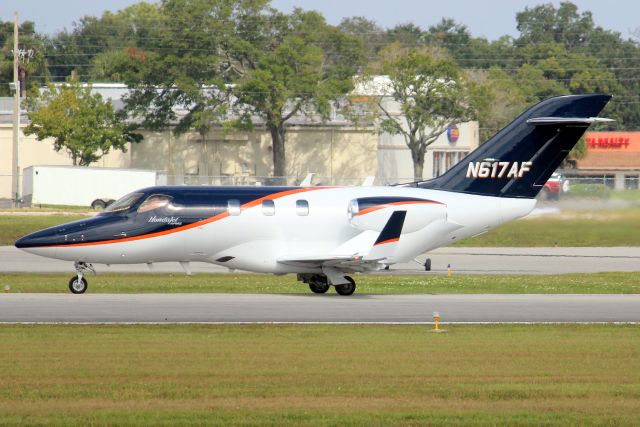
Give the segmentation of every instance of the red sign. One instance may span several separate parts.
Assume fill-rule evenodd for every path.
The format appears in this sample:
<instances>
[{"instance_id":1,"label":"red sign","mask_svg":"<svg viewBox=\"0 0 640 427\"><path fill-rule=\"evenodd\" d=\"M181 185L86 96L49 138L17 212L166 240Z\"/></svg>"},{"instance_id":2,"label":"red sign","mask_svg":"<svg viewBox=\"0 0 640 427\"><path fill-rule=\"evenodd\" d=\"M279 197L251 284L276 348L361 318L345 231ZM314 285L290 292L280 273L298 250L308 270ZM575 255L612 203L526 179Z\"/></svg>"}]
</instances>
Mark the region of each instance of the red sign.
<instances>
[{"instance_id":1,"label":"red sign","mask_svg":"<svg viewBox=\"0 0 640 427\"><path fill-rule=\"evenodd\" d=\"M640 151L640 132L586 132L585 137L586 145L589 151L598 151L635 152Z\"/></svg>"}]
</instances>

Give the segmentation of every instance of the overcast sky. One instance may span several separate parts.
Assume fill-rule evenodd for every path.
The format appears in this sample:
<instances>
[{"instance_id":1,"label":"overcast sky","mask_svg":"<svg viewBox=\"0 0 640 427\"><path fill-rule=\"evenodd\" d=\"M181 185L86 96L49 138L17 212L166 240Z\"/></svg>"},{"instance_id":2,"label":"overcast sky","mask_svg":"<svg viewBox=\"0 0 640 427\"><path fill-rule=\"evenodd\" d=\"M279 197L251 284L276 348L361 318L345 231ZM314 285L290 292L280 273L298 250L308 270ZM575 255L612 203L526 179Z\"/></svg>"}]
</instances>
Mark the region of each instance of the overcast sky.
<instances>
[{"instance_id":1,"label":"overcast sky","mask_svg":"<svg viewBox=\"0 0 640 427\"><path fill-rule=\"evenodd\" d=\"M528 6L534 6L545 1L519 0L494 0L488 1L466 0L305 0L271 0L274 6L287 12L296 7L320 11L331 24L338 24L343 17L362 16L375 21L383 27L392 27L398 24L410 22L425 28L439 21L443 17L448 17L467 26L473 35L486 37L493 40L505 34L516 35L515 14ZM72 23L85 15L99 15L106 10L116 11L137 2L132 0L1 0L0 18L4 20L12 20L14 11L18 12L21 20L31 20L36 22L36 29L41 32L54 33L65 28L72 29ZM625 38L632 37L631 32L640 28L640 0L574 0L581 11L592 10L596 24L610 30L619 31ZM560 1L546 1L557 6Z\"/></svg>"}]
</instances>

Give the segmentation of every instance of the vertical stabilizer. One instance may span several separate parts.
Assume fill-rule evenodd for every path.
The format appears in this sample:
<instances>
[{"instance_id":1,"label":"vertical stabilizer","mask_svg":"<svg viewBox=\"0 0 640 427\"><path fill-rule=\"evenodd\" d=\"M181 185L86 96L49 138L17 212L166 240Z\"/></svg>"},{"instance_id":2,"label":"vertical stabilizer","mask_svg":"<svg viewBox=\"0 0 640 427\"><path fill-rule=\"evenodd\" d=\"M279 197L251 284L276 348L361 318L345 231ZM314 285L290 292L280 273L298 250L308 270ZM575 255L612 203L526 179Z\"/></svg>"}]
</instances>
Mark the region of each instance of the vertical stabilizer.
<instances>
[{"instance_id":1,"label":"vertical stabilizer","mask_svg":"<svg viewBox=\"0 0 640 427\"><path fill-rule=\"evenodd\" d=\"M609 95L597 94L554 97L543 101L528 110L471 153L443 175L434 179L409 185L432 189L500 197L534 198L551 175L559 166L592 123L607 120L597 118L610 99Z\"/></svg>"}]
</instances>

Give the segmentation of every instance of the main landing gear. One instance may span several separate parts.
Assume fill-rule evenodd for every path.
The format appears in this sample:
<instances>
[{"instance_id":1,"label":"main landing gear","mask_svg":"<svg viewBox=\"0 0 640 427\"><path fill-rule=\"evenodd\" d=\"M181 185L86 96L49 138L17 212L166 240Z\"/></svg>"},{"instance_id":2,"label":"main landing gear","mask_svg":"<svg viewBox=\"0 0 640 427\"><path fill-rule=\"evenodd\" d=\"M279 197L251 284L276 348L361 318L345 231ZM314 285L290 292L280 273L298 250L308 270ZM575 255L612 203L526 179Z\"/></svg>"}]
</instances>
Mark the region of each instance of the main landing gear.
<instances>
[{"instance_id":1,"label":"main landing gear","mask_svg":"<svg viewBox=\"0 0 640 427\"><path fill-rule=\"evenodd\" d=\"M298 280L308 284L311 291L317 294L323 294L327 292L331 286L328 282L327 276L323 274L298 274ZM356 287L356 282L349 276L345 276L345 279L349 282L345 284L334 285L336 291L339 295L348 296L354 294Z\"/></svg>"},{"instance_id":2,"label":"main landing gear","mask_svg":"<svg viewBox=\"0 0 640 427\"><path fill-rule=\"evenodd\" d=\"M69 283L69 287L70 291L74 294L82 294L87 290L88 286L88 282L84 277L85 273L91 272L95 274L95 271L92 265L82 262L75 262L74 267L78 274L70 279Z\"/></svg>"}]
</instances>

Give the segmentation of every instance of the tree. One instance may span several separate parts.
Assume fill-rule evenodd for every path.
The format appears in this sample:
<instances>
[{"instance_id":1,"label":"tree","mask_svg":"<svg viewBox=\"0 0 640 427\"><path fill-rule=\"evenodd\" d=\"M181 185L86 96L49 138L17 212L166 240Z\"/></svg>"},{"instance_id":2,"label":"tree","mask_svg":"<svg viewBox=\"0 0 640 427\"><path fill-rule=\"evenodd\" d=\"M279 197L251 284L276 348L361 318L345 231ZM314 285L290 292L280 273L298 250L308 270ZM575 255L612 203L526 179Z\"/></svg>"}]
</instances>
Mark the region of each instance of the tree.
<instances>
[{"instance_id":1,"label":"tree","mask_svg":"<svg viewBox=\"0 0 640 427\"><path fill-rule=\"evenodd\" d=\"M19 50L24 55L20 58L19 71L19 79L22 83L21 89L23 97L33 85L38 86L47 79L48 75L47 62L42 37L35 32L35 26L33 22L25 21L20 25L19 32ZM12 22L0 22L0 82L8 82L13 81L13 46L14 42ZM0 96L10 96L9 86L5 83L0 85Z\"/></svg>"},{"instance_id":2,"label":"tree","mask_svg":"<svg viewBox=\"0 0 640 427\"><path fill-rule=\"evenodd\" d=\"M350 35L358 39L361 43L364 49L364 53L367 59L372 59L384 47L386 36L384 29L374 22L361 16L356 16L348 18L343 18L338 27L342 32Z\"/></svg>"},{"instance_id":3,"label":"tree","mask_svg":"<svg viewBox=\"0 0 640 427\"><path fill-rule=\"evenodd\" d=\"M234 92L247 122L253 114L261 117L272 137L273 151L274 176L286 176L285 163L285 123L298 113L318 115L323 119L329 118L331 110L331 102L348 93L353 88L353 76L358 66L362 61L362 51L357 40L326 24L323 17L315 12L304 12L298 9L289 18L289 24L282 41L273 51L263 53L253 69L249 69Z\"/></svg>"},{"instance_id":4,"label":"tree","mask_svg":"<svg viewBox=\"0 0 640 427\"><path fill-rule=\"evenodd\" d=\"M35 134L40 141L49 138L54 138L54 149L58 151L65 150L71 158L74 165L86 166L98 160L112 149L126 151L126 144L130 142L138 142L142 139L141 135L131 132L130 127L121 120L117 115L109 101L104 101L100 94L91 94L91 86L84 86L76 80L71 80L66 84L57 86L50 84L44 92L38 97L33 96L29 98L29 110L28 115L30 123L24 130L25 135Z\"/></svg>"},{"instance_id":5,"label":"tree","mask_svg":"<svg viewBox=\"0 0 640 427\"><path fill-rule=\"evenodd\" d=\"M101 17L85 16L75 23L72 31L64 30L47 39L46 43L48 60L52 78L58 81L63 81L74 72L84 79L97 77L102 81L112 81L109 75L105 74L94 73L94 60L104 52L124 50L128 47L142 47L154 42L152 33L156 30L159 23L159 5L141 2L114 13L107 11Z\"/></svg>"},{"instance_id":6,"label":"tree","mask_svg":"<svg viewBox=\"0 0 640 427\"><path fill-rule=\"evenodd\" d=\"M376 103L382 115L379 122L381 131L396 135L402 135L411 152L414 170L414 177L417 181L423 178L423 169L426 150L447 128L456 123L467 121L474 117L475 109L468 84L461 70L451 58L432 51L412 49L404 51L397 46L392 45L382 53L383 57L381 73L389 77L388 83L382 88L382 96L376 97ZM402 116L394 115L387 103L389 98L398 103Z\"/></svg>"},{"instance_id":7,"label":"tree","mask_svg":"<svg viewBox=\"0 0 640 427\"><path fill-rule=\"evenodd\" d=\"M588 43L590 33L595 29L592 14L588 11L579 15L577 5L567 1L560 3L558 10L551 3L536 6L531 9L527 7L516 15L517 28L521 33L518 43L523 45L553 42L563 44L568 50Z\"/></svg>"},{"instance_id":8,"label":"tree","mask_svg":"<svg viewBox=\"0 0 640 427\"><path fill-rule=\"evenodd\" d=\"M128 112L145 127L155 129L174 125L177 134L194 128L203 135L211 128L231 124L250 128L252 118L261 117L272 137L274 176L285 176L285 123L296 114L307 113L328 118L332 101L352 88L354 73L362 62L362 50L358 40L327 24L320 14L297 9L291 14L284 14L270 7L268 0L167 0L161 3L152 33L128 47L106 51L94 59L94 77L123 80L132 90L125 100ZM176 109L187 112L183 115L177 116ZM228 110L232 105L236 116Z\"/></svg>"}]
</instances>

